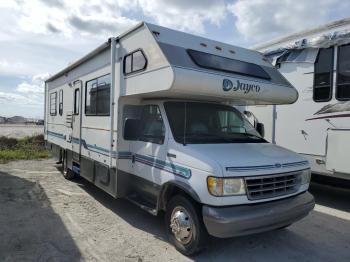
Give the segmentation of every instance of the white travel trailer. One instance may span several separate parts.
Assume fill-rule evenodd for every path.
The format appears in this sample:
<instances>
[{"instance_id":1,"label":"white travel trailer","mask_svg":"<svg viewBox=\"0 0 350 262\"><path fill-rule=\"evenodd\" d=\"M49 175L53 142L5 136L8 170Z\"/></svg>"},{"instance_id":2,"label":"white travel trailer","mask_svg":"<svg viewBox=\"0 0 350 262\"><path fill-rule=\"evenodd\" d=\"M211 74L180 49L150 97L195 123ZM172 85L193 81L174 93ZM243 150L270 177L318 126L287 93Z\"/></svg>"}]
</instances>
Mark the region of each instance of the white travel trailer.
<instances>
[{"instance_id":1,"label":"white travel trailer","mask_svg":"<svg viewBox=\"0 0 350 262\"><path fill-rule=\"evenodd\" d=\"M45 137L54 154L62 160L65 178L70 179L79 174L116 198L126 198L154 215L164 211L166 230L170 240L180 252L190 255L199 250L208 235L219 237L230 237L255 233L285 227L307 215L314 205L314 199L308 191L310 176L310 168L308 162L298 154L266 142L247 120L233 105L293 103L297 98L297 92L260 53L146 23L141 23L129 31L105 43L78 61L46 80L45 99ZM263 134L263 127L260 123L256 128Z\"/></svg>"},{"instance_id":2,"label":"white travel trailer","mask_svg":"<svg viewBox=\"0 0 350 262\"><path fill-rule=\"evenodd\" d=\"M313 173L350 180L350 165L348 161L350 152L350 19L344 19L324 26L294 34L256 47L255 49L265 54L288 81L297 88L299 95L298 101L291 105L263 106L251 107L247 110L252 112L259 121L264 123L266 128L266 137L270 141L304 155L309 160Z\"/></svg>"}]
</instances>

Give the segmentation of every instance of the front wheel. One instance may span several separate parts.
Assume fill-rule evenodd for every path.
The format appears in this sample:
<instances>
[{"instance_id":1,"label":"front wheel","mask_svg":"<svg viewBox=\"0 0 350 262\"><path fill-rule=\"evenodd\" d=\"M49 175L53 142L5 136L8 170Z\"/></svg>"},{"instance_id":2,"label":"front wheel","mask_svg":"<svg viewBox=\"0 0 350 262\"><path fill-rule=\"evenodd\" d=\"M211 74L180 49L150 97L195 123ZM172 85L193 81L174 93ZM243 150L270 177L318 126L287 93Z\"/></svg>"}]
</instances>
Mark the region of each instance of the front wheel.
<instances>
[{"instance_id":1,"label":"front wheel","mask_svg":"<svg viewBox=\"0 0 350 262\"><path fill-rule=\"evenodd\" d=\"M168 237L170 241L175 247L178 251L187 256L190 256L198 252L204 245L207 239L208 235L206 231L205 227L202 221L201 210L199 206L191 201L187 198L181 195L176 195L168 203L165 215L165 222L166 230Z\"/></svg>"}]
</instances>

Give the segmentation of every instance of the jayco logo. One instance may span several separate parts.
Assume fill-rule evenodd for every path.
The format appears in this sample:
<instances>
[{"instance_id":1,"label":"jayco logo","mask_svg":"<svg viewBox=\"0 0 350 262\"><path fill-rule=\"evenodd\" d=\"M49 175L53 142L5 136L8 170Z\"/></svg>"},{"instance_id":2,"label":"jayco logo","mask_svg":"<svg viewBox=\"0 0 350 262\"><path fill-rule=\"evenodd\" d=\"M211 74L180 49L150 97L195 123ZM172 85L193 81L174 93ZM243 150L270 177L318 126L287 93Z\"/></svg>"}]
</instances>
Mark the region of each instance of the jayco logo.
<instances>
[{"instance_id":1,"label":"jayco logo","mask_svg":"<svg viewBox=\"0 0 350 262\"><path fill-rule=\"evenodd\" d=\"M246 94L250 92L260 92L260 88L261 89L259 85L249 84L241 82L238 80L236 81L236 85L234 85L232 81L228 79L224 79L223 82L223 90L226 91L231 91L229 90L236 91L240 90L243 91L245 95Z\"/></svg>"}]
</instances>

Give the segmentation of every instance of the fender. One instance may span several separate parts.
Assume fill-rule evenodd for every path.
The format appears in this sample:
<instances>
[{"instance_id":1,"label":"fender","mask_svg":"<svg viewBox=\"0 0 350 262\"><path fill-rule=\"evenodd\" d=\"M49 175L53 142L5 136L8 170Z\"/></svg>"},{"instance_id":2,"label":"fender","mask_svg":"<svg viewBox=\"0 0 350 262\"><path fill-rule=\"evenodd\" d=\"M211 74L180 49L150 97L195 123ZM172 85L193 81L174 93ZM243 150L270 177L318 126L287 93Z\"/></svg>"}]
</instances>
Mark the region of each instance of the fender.
<instances>
[{"instance_id":1,"label":"fender","mask_svg":"<svg viewBox=\"0 0 350 262\"><path fill-rule=\"evenodd\" d=\"M177 180L171 180L162 185L160 192L158 196L157 205L157 211L161 210L165 210L166 206L166 193L170 187L178 188L179 189L183 191L194 199L196 202L201 203L201 201L198 195L193 189L191 186L181 181Z\"/></svg>"}]
</instances>

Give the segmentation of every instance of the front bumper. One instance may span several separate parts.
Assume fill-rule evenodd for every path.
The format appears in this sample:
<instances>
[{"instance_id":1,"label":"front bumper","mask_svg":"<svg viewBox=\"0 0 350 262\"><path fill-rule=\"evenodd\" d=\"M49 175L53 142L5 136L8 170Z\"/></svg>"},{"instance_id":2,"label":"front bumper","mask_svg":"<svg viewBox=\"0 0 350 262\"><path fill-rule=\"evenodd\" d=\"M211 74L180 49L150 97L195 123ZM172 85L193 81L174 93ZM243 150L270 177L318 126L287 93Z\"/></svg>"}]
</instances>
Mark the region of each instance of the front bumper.
<instances>
[{"instance_id":1,"label":"front bumper","mask_svg":"<svg viewBox=\"0 0 350 262\"><path fill-rule=\"evenodd\" d=\"M286 226L299 220L306 216L314 207L315 203L314 198L309 192L305 192L305 193L285 199L273 201L266 203L225 207L214 207L204 205L202 210L203 216L203 220L209 234L216 237L224 238L251 234L268 231Z\"/></svg>"}]
</instances>

